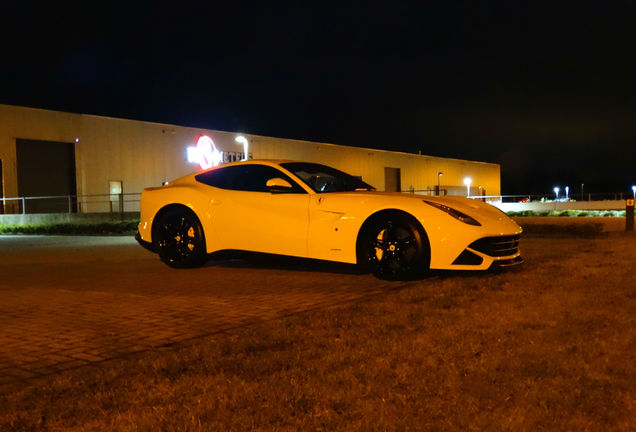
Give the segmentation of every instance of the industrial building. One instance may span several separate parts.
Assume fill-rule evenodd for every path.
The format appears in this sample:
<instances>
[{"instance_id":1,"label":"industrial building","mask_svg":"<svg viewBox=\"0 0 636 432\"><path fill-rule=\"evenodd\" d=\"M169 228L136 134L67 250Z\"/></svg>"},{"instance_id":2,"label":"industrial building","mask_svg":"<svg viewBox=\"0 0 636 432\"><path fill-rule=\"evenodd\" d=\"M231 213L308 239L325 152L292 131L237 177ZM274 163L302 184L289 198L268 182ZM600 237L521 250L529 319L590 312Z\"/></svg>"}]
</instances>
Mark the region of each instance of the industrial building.
<instances>
[{"instance_id":1,"label":"industrial building","mask_svg":"<svg viewBox=\"0 0 636 432\"><path fill-rule=\"evenodd\" d=\"M306 141L262 136L100 116L5 105L0 106L0 213L40 213L73 212L85 213L139 210L139 195L144 187L155 186L200 169L198 162L226 162L245 158L301 160L326 164L358 176L379 190L434 194L467 195L500 195L500 166L496 164ZM201 136L208 136L215 151L214 157L202 155L196 145Z\"/></svg>"}]
</instances>

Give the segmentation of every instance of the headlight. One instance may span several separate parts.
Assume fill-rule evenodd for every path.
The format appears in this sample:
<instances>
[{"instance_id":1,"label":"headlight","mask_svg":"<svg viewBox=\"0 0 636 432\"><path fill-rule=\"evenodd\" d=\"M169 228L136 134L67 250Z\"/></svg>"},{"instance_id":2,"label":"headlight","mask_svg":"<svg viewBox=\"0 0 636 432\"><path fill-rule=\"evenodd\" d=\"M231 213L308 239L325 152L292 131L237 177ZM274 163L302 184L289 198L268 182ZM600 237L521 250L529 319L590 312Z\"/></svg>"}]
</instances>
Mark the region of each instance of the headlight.
<instances>
[{"instance_id":1,"label":"headlight","mask_svg":"<svg viewBox=\"0 0 636 432\"><path fill-rule=\"evenodd\" d=\"M457 210L442 204L434 202L424 200L422 201L426 203L443 211L451 216L456 219L464 223L471 225L478 226L482 226L479 222L470 216L463 213Z\"/></svg>"}]
</instances>

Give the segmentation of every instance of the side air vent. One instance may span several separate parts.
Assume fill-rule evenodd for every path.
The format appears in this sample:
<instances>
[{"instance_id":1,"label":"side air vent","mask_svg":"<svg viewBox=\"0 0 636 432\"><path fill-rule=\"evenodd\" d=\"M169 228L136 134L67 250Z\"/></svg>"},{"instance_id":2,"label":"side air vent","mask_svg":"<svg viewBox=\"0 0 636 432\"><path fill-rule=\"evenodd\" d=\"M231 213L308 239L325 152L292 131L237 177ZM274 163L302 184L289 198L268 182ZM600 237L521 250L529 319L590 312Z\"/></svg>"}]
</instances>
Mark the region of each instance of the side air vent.
<instances>
[{"instance_id":1,"label":"side air vent","mask_svg":"<svg viewBox=\"0 0 636 432\"><path fill-rule=\"evenodd\" d=\"M457 258L453 263L455 265L481 265L483 261L483 258L465 249Z\"/></svg>"}]
</instances>

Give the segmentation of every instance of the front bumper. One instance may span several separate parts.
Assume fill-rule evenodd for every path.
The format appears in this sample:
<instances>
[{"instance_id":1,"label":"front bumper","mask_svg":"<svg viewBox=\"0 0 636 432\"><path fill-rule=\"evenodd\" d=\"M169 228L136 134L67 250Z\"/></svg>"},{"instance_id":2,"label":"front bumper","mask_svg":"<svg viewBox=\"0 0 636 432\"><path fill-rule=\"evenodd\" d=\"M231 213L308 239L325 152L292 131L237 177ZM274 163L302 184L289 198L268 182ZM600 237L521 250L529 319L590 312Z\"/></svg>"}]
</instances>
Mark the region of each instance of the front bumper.
<instances>
[{"instance_id":1,"label":"front bumper","mask_svg":"<svg viewBox=\"0 0 636 432\"><path fill-rule=\"evenodd\" d=\"M498 267L507 267L523 263L523 259L520 255L519 246L520 234L513 235L491 236L481 238L473 242L461 252L453 262L453 268L464 270L483 270Z\"/></svg>"},{"instance_id":2,"label":"front bumper","mask_svg":"<svg viewBox=\"0 0 636 432\"><path fill-rule=\"evenodd\" d=\"M521 264L525 261L523 259L520 255L516 257L511 259L506 259L493 261L492 265L491 263L491 268L496 268L507 267L516 265Z\"/></svg>"}]
</instances>

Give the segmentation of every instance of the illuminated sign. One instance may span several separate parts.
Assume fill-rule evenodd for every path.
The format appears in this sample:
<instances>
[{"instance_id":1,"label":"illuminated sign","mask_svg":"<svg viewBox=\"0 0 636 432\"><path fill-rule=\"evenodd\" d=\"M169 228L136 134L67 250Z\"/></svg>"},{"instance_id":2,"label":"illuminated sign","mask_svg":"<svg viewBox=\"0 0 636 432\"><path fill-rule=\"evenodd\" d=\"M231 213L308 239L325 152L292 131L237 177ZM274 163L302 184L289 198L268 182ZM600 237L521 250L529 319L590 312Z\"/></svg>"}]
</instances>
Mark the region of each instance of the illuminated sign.
<instances>
[{"instance_id":1,"label":"illuminated sign","mask_svg":"<svg viewBox=\"0 0 636 432\"><path fill-rule=\"evenodd\" d=\"M222 156L222 160L221 163L227 163L239 161L244 161L250 159L252 159L252 154L249 154L246 158L244 153L240 152L227 152L223 151L222 153L221 151Z\"/></svg>"},{"instance_id":2,"label":"illuminated sign","mask_svg":"<svg viewBox=\"0 0 636 432\"><path fill-rule=\"evenodd\" d=\"M243 144L245 152L223 152L218 150L215 145L213 140L208 135L202 135L197 139L196 146L186 148L186 153L187 161L191 163L198 163L201 169L207 169L222 163L235 162L235 161L252 159L252 155L247 152L248 148L248 142L242 135L235 139L237 143Z\"/></svg>"},{"instance_id":3,"label":"illuminated sign","mask_svg":"<svg viewBox=\"0 0 636 432\"><path fill-rule=\"evenodd\" d=\"M197 140L196 147L191 147L187 148L187 159L189 162L198 163L203 170L219 164L222 157L221 153L216 147L212 139L206 135L202 135Z\"/></svg>"}]
</instances>

